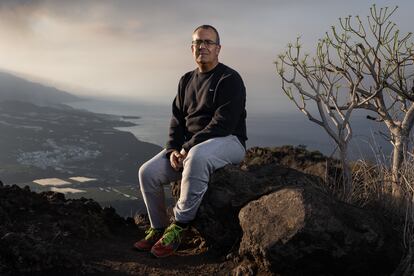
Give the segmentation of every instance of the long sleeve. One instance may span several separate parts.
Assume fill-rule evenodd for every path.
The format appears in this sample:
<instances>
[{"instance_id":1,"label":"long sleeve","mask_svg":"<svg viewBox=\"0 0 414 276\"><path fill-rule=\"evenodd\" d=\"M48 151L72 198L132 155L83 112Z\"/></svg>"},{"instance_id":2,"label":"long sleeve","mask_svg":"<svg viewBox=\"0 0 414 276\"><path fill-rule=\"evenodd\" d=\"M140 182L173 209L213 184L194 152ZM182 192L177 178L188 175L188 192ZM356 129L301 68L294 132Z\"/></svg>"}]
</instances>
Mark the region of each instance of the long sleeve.
<instances>
[{"instance_id":1,"label":"long sleeve","mask_svg":"<svg viewBox=\"0 0 414 276\"><path fill-rule=\"evenodd\" d=\"M244 85L241 79L238 75L232 74L221 80L217 88L216 95L217 107L211 120L205 128L193 135L191 139L182 145L182 148L189 152L190 148L198 144L211 138L227 136L233 133L241 119L244 119L246 93Z\"/></svg>"},{"instance_id":2,"label":"long sleeve","mask_svg":"<svg viewBox=\"0 0 414 276\"><path fill-rule=\"evenodd\" d=\"M166 145L167 155L168 155L175 150L180 151L185 140L185 121L183 116L182 107L182 103L180 94L182 90L183 82L182 78L179 84L178 92L172 104L172 114L170 122L169 133L169 138Z\"/></svg>"}]
</instances>

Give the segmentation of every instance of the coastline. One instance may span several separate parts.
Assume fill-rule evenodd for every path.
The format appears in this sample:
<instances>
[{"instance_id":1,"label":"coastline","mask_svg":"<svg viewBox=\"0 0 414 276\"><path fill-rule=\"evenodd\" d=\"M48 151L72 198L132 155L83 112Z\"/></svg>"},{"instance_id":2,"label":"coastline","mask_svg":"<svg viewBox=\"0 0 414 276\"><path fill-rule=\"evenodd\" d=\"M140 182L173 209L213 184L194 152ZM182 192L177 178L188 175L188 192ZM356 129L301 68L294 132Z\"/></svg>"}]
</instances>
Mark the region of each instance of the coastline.
<instances>
[{"instance_id":1,"label":"coastline","mask_svg":"<svg viewBox=\"0 0 414 276\"><path fill-rule=\"evenodd\" d=\"M67 191L87 190L81 193L66 193L69 198L86 197L94 198L99 202L121 206L128 206L134 210L142 209L142 205L136 200L130 200L139 194L137 183L137 168L162 149L158 145L138 140L132 133L118 130L117 127L133 127L134 123L122 120L118 116L103 114L98 114L66 107L43 107L21 102L0 102L0 147L2 151L0 158L0 179L6 184L17 184L22 187L28 186L34 191L48 191L55 187L63 188ZM46 187L33 183L34 179L57 178L69 181L67 185L59 186L53 185ZM84 177L96 179L95 181L79 183L67 179L74 177ZM100 191L101 187L119 187L118 191L124 189L123 196L114 191ZM117 211L125 212L128 207L123 207Z\"/></svg>"}]
</instances>

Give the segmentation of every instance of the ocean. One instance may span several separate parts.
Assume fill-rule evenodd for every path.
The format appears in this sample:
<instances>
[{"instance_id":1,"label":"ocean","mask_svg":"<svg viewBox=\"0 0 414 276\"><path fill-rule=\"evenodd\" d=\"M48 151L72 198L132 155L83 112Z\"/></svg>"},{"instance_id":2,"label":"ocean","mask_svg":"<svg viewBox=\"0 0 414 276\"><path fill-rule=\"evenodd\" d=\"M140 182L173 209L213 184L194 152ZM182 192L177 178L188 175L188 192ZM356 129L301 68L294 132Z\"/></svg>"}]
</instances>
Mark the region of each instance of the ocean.
<instances>
[{"instance_id":1,"label":"ocean","mask_svg":"<svg viewBox=\"0 0 414 276\"><path fill-rule=\"evenodd\" d=\"M310 150L317 150L328 156L337 154L333 141L321 127L311 122L301 113L292 107L292 112L278 112L278 111L263 113L248 110L247 122L248 148L256 146L265 147L288 145L304 145ZM118 128L119 130L133 133L138 140L153 143L161 146L165 145L171 113L171 106L152 104L146 104L130 102L122 102L98 100L89 100L70 104L72 107L98 113L112 114L120 116L130 116L139 118L128 118L124 119L136 124L135 126ZM359 158L384 161L383 156L387 157L391 151L391 147L388 142L383 139L379 133L380 130L384 132L384 128L380 129L379 125L367 120L364 114L356 113L353 122L353 141L350 146L350 159L359 159ZM120 197L112 187L100 187L108 192L110 188L113 193L103 194L112 200L104 202L100 191L93 190L88 196L100 201L103 206L113 206L121 216L130 216L136 213L145 213L145 207L136 186L115 187L130 197L139 197L139 199L131 200L113 200ZM173 204L173 200L167 191L168 204ZM71 197L87 196L84 194L75 195Z\"/></svg>"},{"instance_id":2,"label":"ocean","mask_svg":"<svg viewBox=\"0 0 414 276\"><path fill-rule=\"evenodd\" d=\"M292 112L277 112L276 107L274 112L261 113L260 111L251 111L247 108L247 131L248 137L247 146L248 148L256 146L265 147L288 145L304 145L310 150L317 150L328 156L336 156L337 152L333 141L322 127L308 120L305 115L297 110L292 106ZM134 134L139 140L164 146L168 135L168 129L171 113L171 107L166 105L149 104L145 104L134 102L120 102L94 99L69 104L75 108L88 110L92 112L128 116L138 116L138 119L126 119L136 124L137 126L116 128L123 131L128 131ZM352 122L353 130L353 137L349 152L351 160L360 158L371 159L377 158L378 155L388 155L391 151L391 145L383 137L380 133L386 131L381 125L366 119L366 114L355 112Z\"/></svg>"}]
</instances>

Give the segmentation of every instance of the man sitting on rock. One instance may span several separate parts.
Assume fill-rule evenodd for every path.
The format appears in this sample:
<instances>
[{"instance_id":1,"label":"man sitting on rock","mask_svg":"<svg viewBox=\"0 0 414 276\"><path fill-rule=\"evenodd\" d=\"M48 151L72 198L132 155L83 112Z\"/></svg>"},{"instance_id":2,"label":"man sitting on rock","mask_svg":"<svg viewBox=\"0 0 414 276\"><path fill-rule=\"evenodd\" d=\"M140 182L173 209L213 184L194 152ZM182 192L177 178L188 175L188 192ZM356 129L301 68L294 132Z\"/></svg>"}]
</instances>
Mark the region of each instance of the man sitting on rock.
<instances>
[{"instance_id":1,"label":"man sitting on rock","mask_svg":"<svg viewBox=\"0 0 414 276\"><path fill-rule=\"evenodd\" d=\"M165 149L141 166L139 170L139 182L141 191L147 210L151 226L146 232L146 237L133 245L136 249L150 252L157 257L165 257L173 254L179 245L183 231L195 217L203 197L207 189L210 176L215 170L229 164L237 164L243 160L245 153L246 130L245 89L242 79L236 71L218 61L219 52L221 48L219 34L213 26L203 25L196 28L192 35L192 41L191 50L198 68L185 74L180 80L177 94L172 105L172 115L169 132L169 139ZM181 179L180 197L173 209L175 222L170 225L166 211L163 185Z\"/></svg>"}]
</instances>

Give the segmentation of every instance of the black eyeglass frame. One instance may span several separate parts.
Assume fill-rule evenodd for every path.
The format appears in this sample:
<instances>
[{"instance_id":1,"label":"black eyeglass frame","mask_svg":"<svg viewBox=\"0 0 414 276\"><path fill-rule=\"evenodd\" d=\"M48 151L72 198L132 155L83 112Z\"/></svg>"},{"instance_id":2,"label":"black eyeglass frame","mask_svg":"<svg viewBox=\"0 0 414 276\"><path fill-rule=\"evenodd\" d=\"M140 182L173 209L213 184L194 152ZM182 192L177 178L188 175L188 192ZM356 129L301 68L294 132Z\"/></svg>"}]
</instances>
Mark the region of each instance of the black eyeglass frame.
<instances>
[{"instance_id":1,"label":"black eyeglass frame","mask_svg":"<svg viewBox=\"0 0 414 276\"><path fill-rule=\"evenodd\" d=\"M203 40L199 39L201 40L194 40L190 43L194 46L198 46L197 47L201 46L201 44L203 44L207 47L213 46L214 45L218 45L218 43L214 41L210 40L206 39L208 40Z\"/></svg>"}]
</instances>

